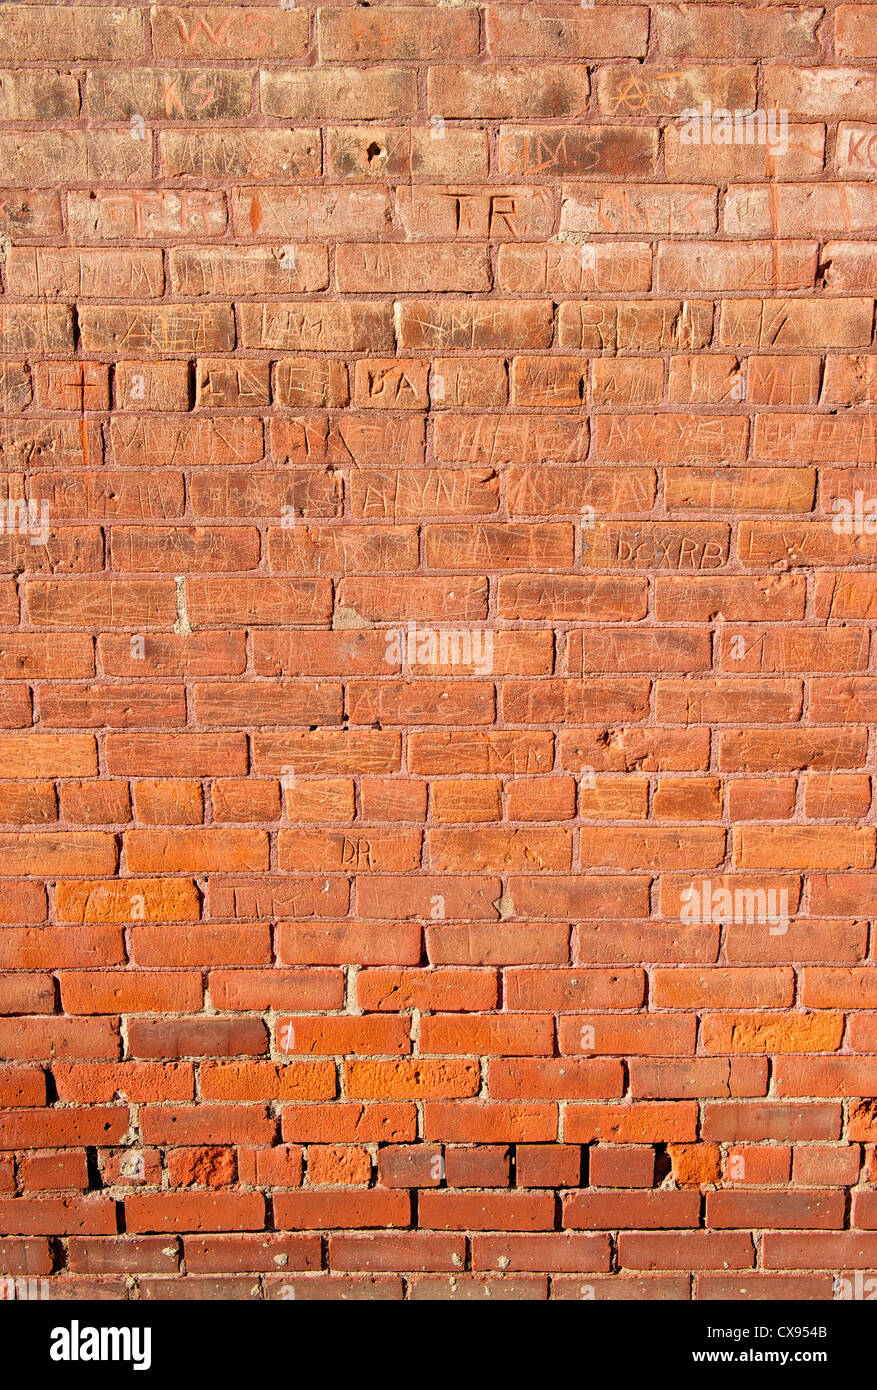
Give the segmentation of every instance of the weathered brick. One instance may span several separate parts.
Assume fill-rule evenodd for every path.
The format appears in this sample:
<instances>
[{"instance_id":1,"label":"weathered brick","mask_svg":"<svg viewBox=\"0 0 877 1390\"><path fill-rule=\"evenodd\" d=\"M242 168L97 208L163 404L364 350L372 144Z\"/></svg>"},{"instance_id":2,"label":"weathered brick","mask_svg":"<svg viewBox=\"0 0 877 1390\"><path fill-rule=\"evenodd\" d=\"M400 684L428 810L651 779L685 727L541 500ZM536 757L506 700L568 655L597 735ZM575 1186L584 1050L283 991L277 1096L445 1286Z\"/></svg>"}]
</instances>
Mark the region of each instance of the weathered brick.
<instances>
[{"instance_id":1,"label":"weathered brick","mask_svg":"<svg viewBox=\"0 0 877 1390\"><path fill-rule=\"evenodd\" d=\"M391 111L395 116L413 115L416 105L416 75L408 69L381 68L331 67L324 69L271 69L260 73L260 101L263 114L293 119L312 119L316 116L337 119L385 118Z\"/></svg>"},{"instance_id":2,"label":"weathered brick","mask_svg":"<svg viewBox=\"0 0 877 1390\"><path fill-rule=\"evenodd\" d=\"M57 60L61 57L69 61L98 59L119 60L135 58L143 51L143 17L138 10L106 7L96 10L90 7L70 6L60 10L51 5L34 5L23 10L7 5L0 14L0 41L7 52L25 55L25 61Z\"/></svg>"},{"instance_id":3,"label":"weathered brick","mask_svg":"<svg viewBox=\"0 0 877 1390\"><path fill-rule=\"evenodd\" d=\"M483 3L176 5L0 5L0 274L0 855L0 1101L0 1270L50 1282L52 1299L820 1300L875 1264L877 990L870 925L877 911L872 785L877 455L874 305L877 289L873 16L864 4Z\"/></svg>"}]
</instances>

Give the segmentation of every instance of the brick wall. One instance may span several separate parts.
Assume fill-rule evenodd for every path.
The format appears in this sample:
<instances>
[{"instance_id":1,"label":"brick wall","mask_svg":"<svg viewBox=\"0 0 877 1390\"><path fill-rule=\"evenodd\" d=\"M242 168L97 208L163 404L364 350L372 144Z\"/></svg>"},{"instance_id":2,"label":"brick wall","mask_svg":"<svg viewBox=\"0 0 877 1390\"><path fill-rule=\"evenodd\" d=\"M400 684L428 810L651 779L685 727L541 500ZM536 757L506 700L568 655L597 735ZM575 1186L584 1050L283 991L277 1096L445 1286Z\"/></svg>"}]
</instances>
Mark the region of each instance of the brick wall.
<instances>
[{"instance_id":1,"label":"brick wall","mask_svg":"<svg viewBox=\"0 0 877 1390\"><path fill-rule=\"evenodd\" d=\"M0 633L0 1275L51 1276L52 1297L832 1298L834 1279L877 1268L874 736L877 488L874 423L875 15L871 5L566 4L0 5L0 227L2 242Z\"/></svg>"}]
</instances>

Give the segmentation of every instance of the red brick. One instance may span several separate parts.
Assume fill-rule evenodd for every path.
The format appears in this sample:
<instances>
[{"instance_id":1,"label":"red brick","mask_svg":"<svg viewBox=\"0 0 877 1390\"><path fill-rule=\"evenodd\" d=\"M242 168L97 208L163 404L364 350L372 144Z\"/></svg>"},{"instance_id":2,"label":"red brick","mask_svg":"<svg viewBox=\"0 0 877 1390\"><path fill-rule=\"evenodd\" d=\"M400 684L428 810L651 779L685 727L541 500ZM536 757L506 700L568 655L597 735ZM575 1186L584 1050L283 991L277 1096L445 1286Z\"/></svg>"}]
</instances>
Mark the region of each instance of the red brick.
<instances>
[{"instance_id":1,"label":"red brick","mask_svg":"<svg viewBox=\"0 0 877 1390\"><path fill-rule=\"evenodd\" d=\"M264 1223L264 1199L259 1193L185 1193L168 1192L155 1194L139 1194L125 1197L126 1230L133 1234L155 1231L186 1231L261 1230Z\"/></svg>"},{"instance_id":2,"label":"red brick","mask_svg":"<svg viewBox=\"0 0 877 1390\"><path fill-rule=\"evenodd\" d=\"M22 1186L25 1192L54 1191L69 1189L88 1190L89 1180L86 1151L71 1150L54 1153L36 1152L25 1155L20 1164Z\"/></svg>"},{"instance_id":3,"label":"red brick","mask_svg":"<svg viewBox=\"0 0 877 1390\"><path fill-rule=\"evenodd\" d=\"M741 1233L726 1234L712 1231L624 1233L619 1237L619 1263L622 1268L639 1269L723 1270L728 1268L749 1269L754 1266L755 1254L750 1235Z\"/></svg>"},{"instance_id":4,"label":"red brick","mask_svg":"<svg viewBox=\"0 0 877 1390\"><path fill-rule=\"evenodd\" d=\"M632 1192L628 1190L618 1193L585 1193L573 1194L564 1199L563 1218L565 1227L575 1229L614 1229L685 1228L694 1226L699 1222L700 1200L698 1194L686 1192Z\"/></svg>"},{"instance_id":5,"label":"red brick","mask_svg":"<svg viewBox=\"0 0 877 1390\"><path fill-rule=\"evenodd\" d=\"M530 1231L549 1229L553 1221L554 1200L551 1194L509 1192L497 1193L459 1193L444 1191L432 1191L421 1194L419 1206L419 1218L425 1229Z\"/></svg>"},{"instance_id":6,"label":"red brick","mask_svg":"<svg viewBox=\"0 0 877 1390\"><path fill-rule=\"evenodd\" d=\"M441 1235L428 1232L416 1232L378 1236L329 1235L329 1257L332 1268L339 1270L355 1270L388 1269L405 1271L424 1270L452 1270L462 1268L465 1241L463 1237Z\"/></svg>"},{"instance_id":7,"label":"red brick","mask_svg":"<svg viewBox=\"0 0 877 1390\"><path fill-rule=\"evenodd\" d=\"M592 1187L651 1188L655 1179L655 1152L651 1146L639 1145L599 1144L589 1149L589 1182Z\"/></svg>"},{"instance_id":8,"label":"red brick","mask_svg":"<svg viewBox=\"0 0 877 1390\"><path fill-rule=\"evenodd\" d=\"M306 1230L336 1228L377 1228L385 1230L395 1227L407 1227L410 1220L410 1199L406 1193L380 1190L346 1191L336 1189L330 1192L299 1192L277 1193L274 1198L275 1221L280 1229Z\"/></svg>"},{"instance_id":9,"label":"red brick","mask_svg":"<svg viewBox=\"0 0 877 1390\"><path fill-rule=\"evenodd\" d=\"M877 841L873 821L874 596L877 374L871 345L877 280L872 14L857 0L831 5L559 3L171 5L0 5L0 121L3 362L0 367L0 1006L1 1270L49 1281L56 1300L830 1300L838 1270L874 1270L877 1002L870 923L877 914ZM705 880L752 905L731 921L688 921L690 889ZM780 122L774 139L725 138L724 115L761 108ZM767 891L788 892L788 921L750 921Z\"/></svg>"},{"instance_id":10,"label":"red brick","mask_svg":"<svg viewBox=\"0 0 877 1390\"><path fill-rule=\"evenodd\" d=\"M607 1237L599 1235L582 1235L557 1232L548 1234L474 1235L472 1242L474 1268L534 1271L609 1271L610 1245Z\"/></svg>"},{"instance_id":11,"label":"red brick","mask_svg":"<svg viewBox=\"0 0 877 1390\"><path fill-rule=\"evenodd\" d=\"M0 1198L0 1212L4 1231L11 1235L77 1235L81 1234L104 1235L113 1233L116 1228L114 1203L104 1197L89 1196L85 1197Z\"/></svg>"}]
</instances>

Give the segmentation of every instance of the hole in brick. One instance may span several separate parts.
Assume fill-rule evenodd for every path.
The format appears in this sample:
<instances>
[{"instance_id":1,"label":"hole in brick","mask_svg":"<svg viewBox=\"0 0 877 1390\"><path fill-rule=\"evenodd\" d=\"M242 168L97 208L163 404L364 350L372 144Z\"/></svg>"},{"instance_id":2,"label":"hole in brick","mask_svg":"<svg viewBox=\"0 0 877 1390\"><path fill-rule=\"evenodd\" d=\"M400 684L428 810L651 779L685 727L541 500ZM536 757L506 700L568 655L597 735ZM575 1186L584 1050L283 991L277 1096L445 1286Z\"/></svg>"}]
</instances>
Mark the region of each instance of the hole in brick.
<instances>
[{"instance_id":1,"label":"hole in brick","mask_svg":"<svg viewBox=\"0 0 877 1390\"><path fill-rule=\"evenodd\" d=\"M672 1162L664 1144L656 1145L655 1164L655 1185L660 1186L670 1173L672 1169Z\"/></svg>"}]
</instances>

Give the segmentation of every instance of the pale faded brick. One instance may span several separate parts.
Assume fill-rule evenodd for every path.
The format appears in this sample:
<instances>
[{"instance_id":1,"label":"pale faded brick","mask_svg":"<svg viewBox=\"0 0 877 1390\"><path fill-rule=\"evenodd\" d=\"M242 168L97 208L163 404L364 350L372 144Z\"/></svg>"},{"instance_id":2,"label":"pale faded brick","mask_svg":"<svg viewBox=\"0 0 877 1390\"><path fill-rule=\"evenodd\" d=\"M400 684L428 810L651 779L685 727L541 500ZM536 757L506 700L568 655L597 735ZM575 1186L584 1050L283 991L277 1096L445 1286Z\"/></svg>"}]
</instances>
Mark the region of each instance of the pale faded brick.
<instances>
[{"instance_id":1,"label":"pale faded brick","mask_svg":"<svg viewBox=\"0 0 877 1390\"><path fill-rule=\"evenodd\" d=\"M308 16L304 9L263 6L231 7L211 4L191 5L180 6L153 5L150 12L153 49L158 58L228 58L238 60L252 58L299 58L306 52L308 40Z\"/></svg>"},{"instance_id":2,"label":"pale faded brick","mask_svg":"<svg viewBox=\"0 0 877 1390\"><path fill-rule=\"evenodd\" d=\"M266 70L260 74L260 94L261 108L264 114L298 120L312 120L316 117L335 119L386 119L389 112L397 116L413 115L417 102L416 75L410 70L386 68L361 69L353 67L315 69Z\"/></svg>"},{"instance_id":3,"label":"pale faded brick","mask_svg":"<svg viewBox=\"0 0 877 1390\"><path fill-rule=\"evenodd\" d=\"M390 229L392 218L390 198L387 189L344 187L319 188L315 187L293 188L264 187L257 190L235 189L232 198L232 217L236 235L243 238L316 240L329 239L373 240Z\"/></svg>"},{"instance_id":4,"label":"pale faded brick","mask_svg":"<svg viewBox=\"0 0 877 1390\"><path fill-rule=\"evenodd\" d=\"M235 344L235 328L232 310L229 306L195 307L169 305L159 308L151 306L125 308L83 307L80 312L80 328L82 344L86 351L135 351L150 355L174 354L183 351L219 351L232 349Z\"/></svg>"},{"instance_id":5,"label":"pale faded brick","mask_svg":"<svg viewBox=\"0 0 877 1390\"><path fill-rule=\"evenodd\" d=\"M488 170L488 140L486 131L457 128L450 126L421 129L401 127L377 127L372 125L355 127L330 127L326 133L327 173L332 177L358 179L365 177L377 180L445 177L455 181L463 178L480 180L486 177Z\"/></svg>"},{"instance_id":6,"label":"pale faded brick","mask_svg":"<svg viewBox=\"0 0 877 1390\"><path fill-rule=\"evenodd\" d=\"M134 68L127 71L119 70L91 71L87 79L85 106L88 116L99 121L130 121L131 117L139 116L146 120L197 122L246 116L250 110L252 81L248 72L219 69L162 69Z\"/></svg>"},{"instance_id":7,"label":"pale faded brick","mask_svg":"<svg viewBox=\"0 0 877 1390\"><path fill-rule=\"evenodd\" d=\"M150 152L145 142L131 139L128 133L106 130L85 131L59 129L36 133L23 131L0 134L0 166L4 183L17 185L119 182L148 177L150 173Z\"/></svg>"},{"instance_id":8,"label":"pale faded brick","mask_svg":"<svg viewBox=\"0 0 877 1390\"><path fill-rule=\"evenodd\" d=\"M322 245L287 244L283 246L257 247L202 247L192 246L172 248L168 253L170 287L175 293L184 295L229 297L237 295L303 293L326 289L329 277L328 250Z\"/></svg>"},{"instance_id":9,"label":"pale faded brick","mask_svg":"<svg viewBox=\"0 0 877 1390\"><path fill-rule=\"evenodd\" d=\"M357 243L338 246L336 257L336 282L340 292L412 292L485 291L491 289L491 272L487 248L465 245L459 247L439 245L369 244Z\"/></svg>"},{"instance_id":10,"label":"pale faded brick","mask_svg":"<svg viewBox=\"0 0 877 1390\"><path fill-rule=\"evenodd\" d=\"M222 235L228 225L224 193L205 190L125 190L109 193L99 189L92 192L71 191L67 196L71 229L75 237L105 240L130 239L143 240L190 236L197 237Z\"/></svg>"},{"instance_id":11,"label":"pale faded brick","mask_svg":"<svg viewBox=\"0 0 877 1390\"><path fill-rule=\"evenodd\" d=\"M763 104L788 112L793 116L859 119L867 120L873 118L873 73L867 69L840 67L797 68L771 64L765 64Z\"/></svg>"},{"instance_id":12,"label":"pale faded brick","mask_svg":"<svg viewBox=\"0 0 877 1390\"><path fill-rule=\"evenodd\" d=\"M420 301L404 300L402 304L399 324L400 342L403 347L445 350L452 348L465 348L469 349L526 347L541 348L550 347L554 306L548 301L525 301L496 303L471 301Z\"/></svg>"},{"instance_id":13,"label":"pale faded brick","mask_svg":"<svg viewBox=\"0 0 877 1390\"><path fill-rule=\"evenodd\" d=\"M79 111L79 88L75 77L54 71L0 71L0 120L51 120L76 118Z\"/></svg>"},{"instance_id":14,"label":"pale faded brick","mask_svg":"<svg viewBox=\"0 0 877 1390\"><path fill-rule=\"evenodd\" d=\"M729 4L692 4L688 5L659 5L655 7L658 50L663 57L712 57L718 49L728 58L750 57L758 59L776 55L816 57L819 49L817 30L824 13L820 8L762 7Z\"/></svg>"},{"instance_id":15,"label":"pale faded brick","mask_svg":"<svg viewBox=\"0 0 877 1390\"><path fill-rule=\"evenodd\" d=\"M392 222L409 240L448 241L467 241L471 240L510 241L546 238L552 234L555 219L554 198L549 189L516 185L447 187L439 185L415 185L394 190Z\"/></svg>"},{"instance_id":16,"label":"pale faded brick","mask_svg":"<svg viewBox=\"0 0 877 1390\"><path fill-rule=\"evenodd\" d=\"M132 298L160 296L165 285L161 252L157 250L99 249L83 248L75 249L43 247L13 247L8 252L6 267L9 287L13 293L30 297L71 299L84 298Z\"/></svg>"},{"instance_id":17,"label":"pale faded brick","mask_svg":"<svg viewBox=\"0 0 877 1390\"><path fill-rule=\"evenodd\" d=\"M577 10L564 5L490 4L485 9L485 30L488 53L497 57L579 58L638 57L645 56L648 30L648 15L645 6L618 5L605 12L584 8Z\"/></svg>"},{"instance_id":18,"label":"pale faded brick","mask_svg":"<svg viewBox=\"0 0 877 1390\"><path fill-rule=\"evenodd\" d=\"M394 341L392 305L379 302L354 304L338 302L296 304L272 302L267 304L245 303L240 307L241 341L243 347L281 350L341 350L360 351L393 349Z\"/></svg>"},{"instance_id":19,"label":"pale faded brick","mask_svg":"<svg viewBox=\"0 0 877 1390\"><path fill-rule=\"evenodd\" d=\"M716 191L708 187L693 185L618 185L592 188L571 184L564 185L561 209L561 231L568 233L639 233L710 234L716 230Z\"/></svg>"},{"instance_id":20,"label":"pale faded brick","mask_svg":"<svg viewBox=\"0 0 877 1390\"><path fill-rule=\"evenodd\" d=\"M319 132L315 130L241 130L229 128L200 131L196 134L182 131L160 131L159 146L162 173L169 177L193 177L208 180L231 178L285 178L320 175L321 157Z\"/></svg>"},{"instance_id":21,"label":"pale faded brick","mask_svg":"<svg viewBox=\"0 0 877 1390\"><path fill-rule=\"evenodd\" d=\"M754 64L687 64L674 68L663 62L654 66L630 63L605 63L598 68L596 81L598 106L601 112L612 116L679 116L683 110L700 107L708 101L712 108L749 109L755 107L756 89Z\"/></svg>"},{"instance_id":22,"label":"pale faded brick","mask_svg":"<svg viewBox=\"0 0 877 1390\"><path fill-rule=\"evenodd\" d=\"M41 5L23 6L7 3L0 10L0 50L20 56L23 61L123 60L137 57L143 51L143 18L141 10L130 8Z\"/></svg>"},{"instance_id":23,"label":"pale faded brick","mask_svg":"<svg viewBox=\"0 0 877 1390\"><path fill-rule=\"evenodd\" d=\"M524 119L538 117L582 116L586 110L589 92L589 78L583 66L549 65L456 66L443 64L431 67L428 72L427 97L429 111L446 117L467 118L483 117Z\"/></svg>"}]
</instances>

